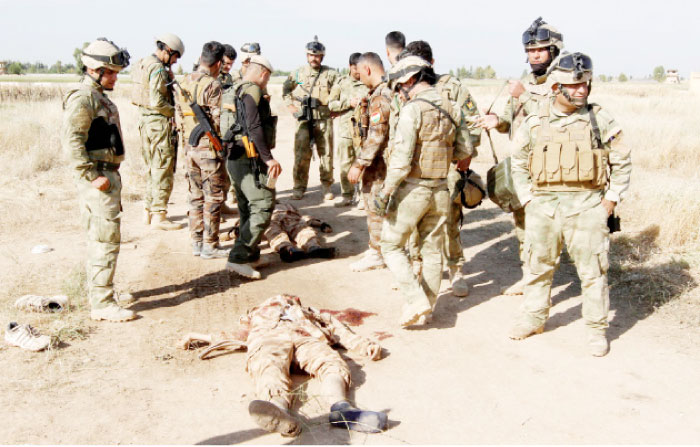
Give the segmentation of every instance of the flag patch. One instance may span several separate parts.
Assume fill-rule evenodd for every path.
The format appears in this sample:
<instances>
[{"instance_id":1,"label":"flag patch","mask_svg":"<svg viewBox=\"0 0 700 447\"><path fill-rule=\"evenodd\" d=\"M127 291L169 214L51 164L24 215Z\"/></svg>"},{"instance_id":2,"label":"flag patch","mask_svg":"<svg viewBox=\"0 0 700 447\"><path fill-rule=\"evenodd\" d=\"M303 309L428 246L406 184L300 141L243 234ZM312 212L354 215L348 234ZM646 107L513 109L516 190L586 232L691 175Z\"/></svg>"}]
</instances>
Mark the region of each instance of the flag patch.
<instances>
[{"instance_id":1,"label":"flag patch","mask_svg":"<svg viewBox=\"0 0 700 447\"><path fill-rule=\"evenodd\" d=\"M381 113L379 112L375 112L375 113L371 115L370 120L372 123L376 124L380 122L381 118Z\"/></svg>"}]
</instances>

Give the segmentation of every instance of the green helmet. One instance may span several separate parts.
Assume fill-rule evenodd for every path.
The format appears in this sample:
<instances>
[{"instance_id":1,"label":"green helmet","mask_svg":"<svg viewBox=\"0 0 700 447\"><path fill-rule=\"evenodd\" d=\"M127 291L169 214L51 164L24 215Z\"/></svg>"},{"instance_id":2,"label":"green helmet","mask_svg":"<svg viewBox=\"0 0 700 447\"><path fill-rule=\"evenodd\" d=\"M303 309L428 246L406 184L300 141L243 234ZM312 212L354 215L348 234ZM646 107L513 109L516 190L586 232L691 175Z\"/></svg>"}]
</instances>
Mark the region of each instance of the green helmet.
<instances>
[{"instance_id":1,"label":"green helmet","mask_svg":"<svg viewBox=\"0 0 700 447\"><path fill-rule=\"evenodd\" d=\"M184 56L185 49L184 45L181 39L177 35L170 33L163 33L155 38L156 43L161 42L165 44L173 51L178 52L180 57Z\"/></svg>"},{"instance_id":2,"label":"green helmet","mask_svg":"<svg viewBox=\"0 0 700 447\"><path fill-rule=\"evenodd\" d=\"M127 67L129 64L130 55L126 49L119 48L115 43L104 38L99 38L87 46L82 52L81 59L82 63L87 67L93 69L107 68L114 71L118 72Z\"/></svg>"},{"instance_id":3,"label":"green helmet","mask_svg":"<svg viewBox=\"0 0 700 447\"><path fill-rule=\"evenodd\" d=\"M543 21L542 17L538 17L522 35L522 42L526 50L531 49L556 47L560 52L563 48L563 35L554 27Z\"/></svg>"},{"instance_id":4,"label":"green helmet","mask_svg":"<svg viewBox=\"0 0 700 447\"><path fill-rule=\"evenodd\" d=\"M593 74L593 65L590 57L580 52L572 53L565 52L555 59L548 70L548 80L556 84L568 85L591 81Z\"/></svg>"},{"instance_id":5,"label":"green helmet","mask_svg":"<svg viewBox=\"0 0 700 447\"><path fill-rule=\"evenodd\" d=\"M314 39L314 40L308 43L307 42L306 48L307 54L316 54L325 55L325 46L321 43L318 40L318 38L315 34Z\"/></svg>"},{"instance_id":6,"label":"green helmet","mask_svg":"<svg viewBox=\"0 0 700 447\"><path fill-rule=\"evenodd\" d=\"M413 55L409 55L402 58L392 67L387 76L389 87L392 91L395 91L398 85L404 83L416 74L420 72L424 67L430 67L431 65L426 61L420 57Z\"/></svg>"}]
</instances>

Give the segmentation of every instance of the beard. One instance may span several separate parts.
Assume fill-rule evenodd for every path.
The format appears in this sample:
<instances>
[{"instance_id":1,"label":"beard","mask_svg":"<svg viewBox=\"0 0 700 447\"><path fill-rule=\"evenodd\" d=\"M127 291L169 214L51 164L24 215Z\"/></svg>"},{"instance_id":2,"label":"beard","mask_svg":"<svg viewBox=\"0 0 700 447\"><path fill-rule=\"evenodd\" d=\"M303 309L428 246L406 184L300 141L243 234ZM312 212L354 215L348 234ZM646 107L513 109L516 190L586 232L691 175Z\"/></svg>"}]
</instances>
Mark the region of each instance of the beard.
<instances>
[{"instance_id":1,"label":"beard","mask_svg":"<svg viewBox=\"0 0 700 447\"><path fill-rule=\"evenodd\" d=\"M548 62L536 64L530 64L532 72L535 76L541 76L545 74L550 64L550 60Z\"/></svg>"}]
</instances>

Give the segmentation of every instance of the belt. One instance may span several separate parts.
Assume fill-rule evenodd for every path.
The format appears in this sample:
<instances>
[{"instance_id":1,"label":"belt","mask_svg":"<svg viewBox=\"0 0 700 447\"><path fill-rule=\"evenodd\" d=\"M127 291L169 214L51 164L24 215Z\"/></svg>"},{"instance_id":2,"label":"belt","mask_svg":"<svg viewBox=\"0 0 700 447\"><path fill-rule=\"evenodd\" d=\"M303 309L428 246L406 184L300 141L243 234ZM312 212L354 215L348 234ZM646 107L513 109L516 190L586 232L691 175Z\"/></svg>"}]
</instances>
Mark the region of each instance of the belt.
<instances>
[{"instance_id":1,"label":"belt","mask_svg":"<svg viewBox=\"0 0 700 447\"><path fill-rule=\"evenodd\" d=\"M96 170L101 171L118 171L120 166L120 164L118 163L114 163L102 161L97 161L96 160L95 165Z\"/></svg>"}]
</instances>

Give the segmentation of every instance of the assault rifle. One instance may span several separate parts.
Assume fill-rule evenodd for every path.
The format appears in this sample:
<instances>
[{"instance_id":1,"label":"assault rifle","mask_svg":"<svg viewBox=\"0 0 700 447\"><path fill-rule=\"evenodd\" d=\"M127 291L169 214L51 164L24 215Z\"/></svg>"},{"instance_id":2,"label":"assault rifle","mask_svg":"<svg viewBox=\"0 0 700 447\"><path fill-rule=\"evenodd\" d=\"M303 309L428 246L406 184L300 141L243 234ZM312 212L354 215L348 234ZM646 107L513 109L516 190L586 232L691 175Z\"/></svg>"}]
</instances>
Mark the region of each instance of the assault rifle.
<instances>
[{"instance_id":1,"label":"assault rifle","mask_svg":"<svg viewBox=\"0 0 700 447\"><path fill-rule=\"evenodd\" d=\"M196 97L192 97L188 92L182 90L178 82L174 78L171 84L175 87L176 85L183 97L184 97L190 102L189 106L193 113L198 124L192 131L189 138L188 143L190 146L195 147L198 145L201 138L206 135L209 139L212 145L217 152L221 152L223 148L222 144L215 131L208 117L200 105L196 101Z\"/></svg>"}]
</instances>

